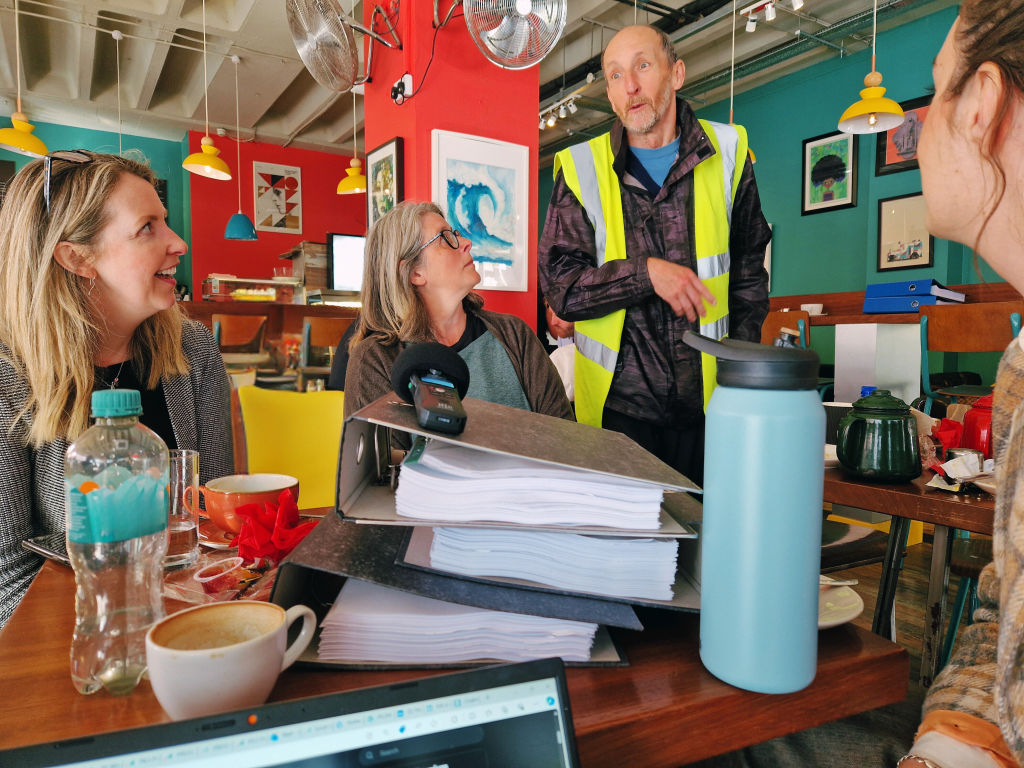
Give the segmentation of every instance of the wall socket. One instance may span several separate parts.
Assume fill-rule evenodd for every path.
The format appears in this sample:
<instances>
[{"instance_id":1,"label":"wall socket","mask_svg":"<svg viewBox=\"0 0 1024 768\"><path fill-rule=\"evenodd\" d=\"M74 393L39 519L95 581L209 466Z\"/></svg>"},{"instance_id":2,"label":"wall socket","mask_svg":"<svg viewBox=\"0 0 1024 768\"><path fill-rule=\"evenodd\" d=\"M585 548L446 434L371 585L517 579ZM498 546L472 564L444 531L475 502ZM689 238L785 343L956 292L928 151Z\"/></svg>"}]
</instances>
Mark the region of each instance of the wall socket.
<instances>
[{"instance_id":1,"label":"wall socket","mask_svg":"<svg viewBox=\"0 0 1024 768\"><path fill-rule=\"evenodd\" d=\"M406 73L394 84L391 90L391 97L396 104L400 105L413 94L412 74Z\"/></svg>"}]
</instances>

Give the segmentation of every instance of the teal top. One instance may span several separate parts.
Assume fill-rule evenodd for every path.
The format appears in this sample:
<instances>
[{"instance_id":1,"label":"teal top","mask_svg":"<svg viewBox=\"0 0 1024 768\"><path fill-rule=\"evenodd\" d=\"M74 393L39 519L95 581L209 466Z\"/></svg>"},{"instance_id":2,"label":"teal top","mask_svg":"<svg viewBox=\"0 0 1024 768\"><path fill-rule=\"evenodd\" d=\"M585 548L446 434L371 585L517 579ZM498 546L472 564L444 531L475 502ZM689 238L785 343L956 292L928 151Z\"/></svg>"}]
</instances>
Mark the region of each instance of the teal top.
<instances>
[{"instance_id":1,"label":"teal top","mask_svg":"<svg viewBox=\"0 0 1024 768\"><path fill-rule=\"evenodd\" d=\"M466 362L470 372L470 386L465 396L525 410L532 410L506 349L498 339L489 331L486 331L458 353Z\"/></svg>"}]
</instances>

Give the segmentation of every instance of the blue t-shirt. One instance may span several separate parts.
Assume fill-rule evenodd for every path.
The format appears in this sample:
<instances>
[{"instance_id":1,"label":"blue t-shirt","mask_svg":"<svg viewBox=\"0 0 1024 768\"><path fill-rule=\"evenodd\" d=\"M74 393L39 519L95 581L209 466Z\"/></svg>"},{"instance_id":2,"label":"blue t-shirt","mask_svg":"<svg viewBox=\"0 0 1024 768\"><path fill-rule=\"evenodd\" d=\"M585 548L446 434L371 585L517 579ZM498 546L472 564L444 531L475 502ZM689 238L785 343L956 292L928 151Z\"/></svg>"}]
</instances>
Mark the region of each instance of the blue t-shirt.
<instances>
[{"instance_id":1,"label":"blue t-shirt","mask_svg":"<svg viewBox=\"0 0 1024 768\"><path fill-rule=\"evenodd\" d=\"M650 176L660 189L663 185L668 174L678 153L681 137L677 137L674 141L662 147L654 149L649 149L630 146L630 150L636 157Z\"/></svg>"}]
</instances>

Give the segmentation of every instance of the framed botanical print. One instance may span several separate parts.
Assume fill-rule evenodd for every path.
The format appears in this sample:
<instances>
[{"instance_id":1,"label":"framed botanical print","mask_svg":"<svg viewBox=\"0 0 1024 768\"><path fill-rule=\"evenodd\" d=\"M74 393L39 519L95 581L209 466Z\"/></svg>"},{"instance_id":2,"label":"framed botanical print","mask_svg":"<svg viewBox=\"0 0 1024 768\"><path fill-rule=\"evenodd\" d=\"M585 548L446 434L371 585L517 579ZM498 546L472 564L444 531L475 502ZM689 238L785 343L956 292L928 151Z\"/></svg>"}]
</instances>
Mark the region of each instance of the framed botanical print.
<instances>
[{"instance_id":1,"label":"framed botanical print","mask_svg":"<svg viewBox=\"0 0 1024 768\"><path fill-rule=\"evenodd\" d=\"M397 137L367 153L366 157L367 167L367 229L404 199L404 141L402 137Z\"/></svg>"},{"instance_id":2,"label":"framed botanical print","mask_svg":"<svg viewBox=\"0 0 1024 768\"><path fill-rule=\"evenodd\" d=\"M879 176L906 171L918 168L917 152L918 144L930 106L932 96L927 96L901 103L905 116L904 123L896 128L877 134L875 175Z\"/></svg>"},{"instance_id":3,"label":"framed botanical print","mask_svg":"<svg viewBox=\"0 0 1024 768\"><path fill-rule=\"evenodd\" d=\"M855 207L857 203L858 136L854 134L835 132L804 140L803 145L802 199L801 214L807 215Z\"/></svg>"},{"instance_id":4,"label":"framed botanical print","mask_svg":"<svg viewBox=\"0 0 1024 768\"><path fill-rule=\"evenodd\" d=\"M878 219L879 240L877 272L916 268L930 267L934 265L934 239L926 229L925 222L927 211L924 198L921 192L879 200Z\"/></svg>"}]
</instances>

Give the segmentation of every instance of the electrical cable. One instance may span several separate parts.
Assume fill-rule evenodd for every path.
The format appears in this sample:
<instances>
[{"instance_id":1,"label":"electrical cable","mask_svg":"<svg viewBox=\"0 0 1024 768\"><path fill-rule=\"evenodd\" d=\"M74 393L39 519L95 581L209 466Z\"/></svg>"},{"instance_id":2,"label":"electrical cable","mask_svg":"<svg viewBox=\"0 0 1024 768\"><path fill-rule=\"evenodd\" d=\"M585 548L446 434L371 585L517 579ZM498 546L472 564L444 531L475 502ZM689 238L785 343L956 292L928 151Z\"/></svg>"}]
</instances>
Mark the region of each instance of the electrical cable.
<instances>
[{"instance_id":1,"label":"electrical cable","mask_svg":"<svg viewBox=\"0 0 1024 768\"><path fill-rule=\"evenodd\" d=\"M438 33L443 27L443 25L435 28L431 49L431 54L419 84L412 94L404 97L405 101L415 96L421 89L425 81L434 57L437 37ZM450 17L451 18L455 18L464 17L464 13L460 13Z\"/></svg>"}]
</instances>

